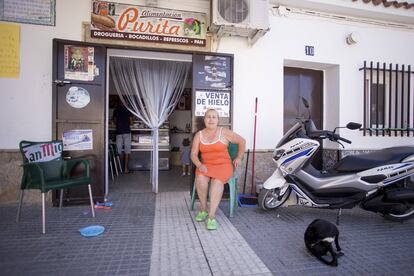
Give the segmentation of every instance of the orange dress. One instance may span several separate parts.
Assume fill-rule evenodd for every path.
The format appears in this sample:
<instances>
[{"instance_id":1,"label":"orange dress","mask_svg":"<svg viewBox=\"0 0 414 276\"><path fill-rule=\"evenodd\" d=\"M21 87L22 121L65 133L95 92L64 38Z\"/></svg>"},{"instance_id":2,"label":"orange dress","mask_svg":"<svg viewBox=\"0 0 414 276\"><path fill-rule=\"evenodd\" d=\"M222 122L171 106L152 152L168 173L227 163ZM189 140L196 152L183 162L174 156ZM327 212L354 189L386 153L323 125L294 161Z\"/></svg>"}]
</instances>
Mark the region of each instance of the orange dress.
<instances>
[{"instance_id":1,"label":"orange dress","mask_svg":"<svg viewBox=\"0 0 414 276\"><path fill-rule=\"evenodd\" d=\"M219 138L215 141L210 143L206 143L202 141L202 132L200 132L200 142L199 149L201 153L201 162L208 168L206 173L201 172L196 168L196 175L203 175L212 178L218 179L225 184L232 177L233 173L233 165L228 150L228 145L223 142L221 138L222 128L220 129Z\"/></svg>"}]
</instances>

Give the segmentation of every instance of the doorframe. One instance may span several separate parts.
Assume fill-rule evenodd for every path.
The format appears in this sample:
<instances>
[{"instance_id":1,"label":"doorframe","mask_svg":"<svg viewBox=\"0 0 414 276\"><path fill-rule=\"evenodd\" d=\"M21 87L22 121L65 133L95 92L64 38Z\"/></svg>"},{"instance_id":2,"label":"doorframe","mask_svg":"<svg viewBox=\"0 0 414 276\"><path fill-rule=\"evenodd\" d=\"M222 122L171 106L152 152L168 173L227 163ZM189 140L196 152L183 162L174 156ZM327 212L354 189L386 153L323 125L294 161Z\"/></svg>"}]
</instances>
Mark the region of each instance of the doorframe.
<instances>
[{"instance_id":1,"label":"doorframe","mask_svg":"<svg viewBox=\"0 0 414 276\"><path fill-rule=\"evenodd\" d=\"M323 94L322 92L323 102L322 104L323 108L322 113L323 129L333 129L340 125L340 77L339 79L340 68L339 64L317 62L298 60L288 59L284 59L283 63L283 67L294 67L298 68L315 70L319 70L323 71ZM338 149L339 145L330 141L323 140L323 148L331 148Z\"/></svg>"}]
</instances>

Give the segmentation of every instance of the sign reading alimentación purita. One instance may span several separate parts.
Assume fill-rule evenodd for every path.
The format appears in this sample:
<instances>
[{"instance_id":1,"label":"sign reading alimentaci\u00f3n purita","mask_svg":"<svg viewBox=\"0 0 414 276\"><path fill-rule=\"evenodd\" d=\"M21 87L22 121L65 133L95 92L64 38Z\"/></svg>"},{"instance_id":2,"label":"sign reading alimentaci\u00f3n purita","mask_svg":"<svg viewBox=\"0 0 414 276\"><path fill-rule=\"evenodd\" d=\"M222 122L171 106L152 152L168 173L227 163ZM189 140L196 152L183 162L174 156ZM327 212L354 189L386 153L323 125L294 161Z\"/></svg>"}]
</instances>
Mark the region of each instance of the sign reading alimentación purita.
<instances>
[{"instance_id":1,"label":"sign reading alimentaci\u00f3n purita","mask_svg":"<svg viewBox=\"0 0 414 276\"><path fill-rule=\"evenodd\" d=\"M131 40L162 43L198 46L202 47L206 45L206 34L207 30L206 21L206 15L202 13L189 12L177 10L165 9L141 6L116 3L99 1L92 1L91 22L91 37L100 38L122 40Z\"/></svg>"}]
</instances>

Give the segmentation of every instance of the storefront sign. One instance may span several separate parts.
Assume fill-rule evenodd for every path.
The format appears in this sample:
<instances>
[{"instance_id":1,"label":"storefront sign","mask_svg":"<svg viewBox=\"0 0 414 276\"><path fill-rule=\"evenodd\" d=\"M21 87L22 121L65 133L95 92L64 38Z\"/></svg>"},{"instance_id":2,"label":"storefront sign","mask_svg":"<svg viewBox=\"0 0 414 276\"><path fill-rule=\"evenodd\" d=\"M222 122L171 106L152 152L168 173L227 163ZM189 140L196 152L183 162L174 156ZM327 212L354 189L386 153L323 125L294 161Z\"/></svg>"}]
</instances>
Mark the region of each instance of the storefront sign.
<instances>
[{"instance_id":1,"label":"storefront sign","mask_svg":"<svg viewBox=\"0 0 414 276\"><path fill-rule=\"evenodd\" d=\"M65 151L86 150L92 150L93 148L93 137L92 133L93 133L91 129L88 129L84 130L72 130L64 132L62 136L63 143L63 147Z\"/></svg>"},{"instance_id":2,"label":"storefront sign","mask_svg":"<svg viewBox=\"0 0 414 276\"><path fill-rule=\"evenodd\" d=\"M189 12L183 11L132 5L100 1L92 1L91 24L91 37L122 40L131 40L162 43L175 44L198 46L202 47L206 45L206 33L207 29L206 22L206 15L202 13Z\"/></svg>"},{"instance_id":3,"label":"storefront sign","mask_svg":"<svg viewBox=\"0 0 414 276\"><path fill-rule=\"evenodd\" d=\"M204 116L205 112L209 109L214 109L218 112L220 117L230 117L230 92L206 91L196 91L196 101L195 116Z\"/></svg>"}]
</instances>

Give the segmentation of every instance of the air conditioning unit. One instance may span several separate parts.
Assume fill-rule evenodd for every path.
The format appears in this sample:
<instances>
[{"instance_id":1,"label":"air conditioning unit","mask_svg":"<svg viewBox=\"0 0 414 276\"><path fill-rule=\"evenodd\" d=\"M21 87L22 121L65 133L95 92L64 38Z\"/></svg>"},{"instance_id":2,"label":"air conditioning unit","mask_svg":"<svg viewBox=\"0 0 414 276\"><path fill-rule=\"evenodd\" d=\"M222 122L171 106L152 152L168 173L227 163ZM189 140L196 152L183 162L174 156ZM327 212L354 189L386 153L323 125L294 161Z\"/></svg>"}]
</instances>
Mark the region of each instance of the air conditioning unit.
<instances>
[{"instance_id":1,"label":"air conditioning unit","mask_svg":"<svg viewBox=\"0 0 414 276\"><path fill-rule=\"evenodd\" d=\"M216 33L220 37L224 34L243 36L248 37L250 41L254 43L259 38L265 34L269 29L269 17L268 13L269 9L269 0L212 0L211 11L211 22L209 30Z\"/></svg>"}]
</instances>

